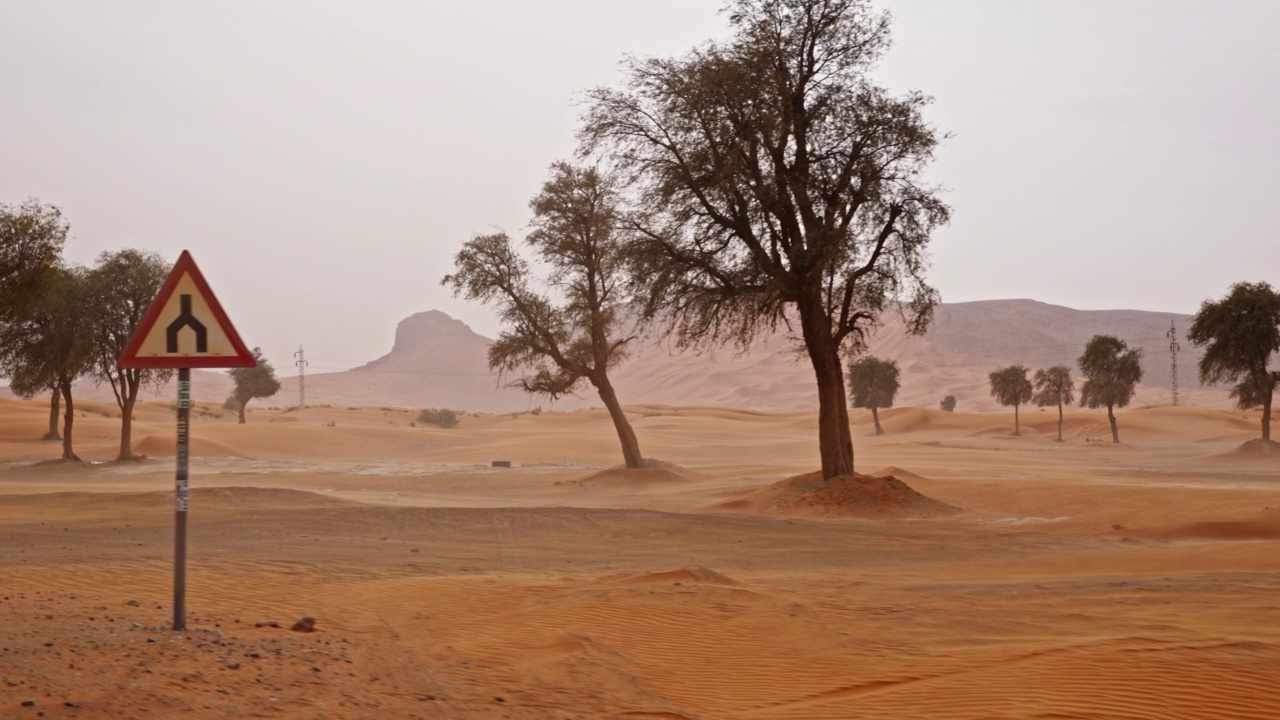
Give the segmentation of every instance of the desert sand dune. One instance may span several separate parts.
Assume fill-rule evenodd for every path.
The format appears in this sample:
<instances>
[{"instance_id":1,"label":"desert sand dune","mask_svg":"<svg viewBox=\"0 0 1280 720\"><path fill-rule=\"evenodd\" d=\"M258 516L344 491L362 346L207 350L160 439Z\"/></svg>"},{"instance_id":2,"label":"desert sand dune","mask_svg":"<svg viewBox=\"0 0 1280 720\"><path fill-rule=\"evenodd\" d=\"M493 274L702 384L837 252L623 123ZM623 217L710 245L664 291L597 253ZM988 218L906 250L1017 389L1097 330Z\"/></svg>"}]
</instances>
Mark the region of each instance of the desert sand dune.
<instances>
[{"instance_id":1,"label":"desert sand dune","mask_svg":"<svg viewBox=\"0 0 1280 720\"><path fill-rule=\"evenodd\" d=\"M197 409L193 429L187 632L171 632L173 410L164 402L138 408L134 445L148 460L113 464L119 422L112 405L87 403L76 422L77 448L88 464L51 463L59 445L37 440L48 420L44 404L0 399L0 717L526 718L1268 718L1280 707L1280 572L1280 458L1257 450L1258 413L1147 406L1119 413L1122 444L1111 445L1104 413L1072 409L1066 415L1066 442L1056 443L1057 409L1023 411L1023 435L1014 437L1012 413L953 413L905 407L881 413L887 434L875 437L866 411L852 413L859 471L874 482L868 492L826 492L817 476L814 415L650 404L626 408L653 468L621 469L616 437L603 410L463 416L455 429L416 426L414 412L396 408L251 409L247 426L214 406ZM304 614L317 619L315 633L288 630Z\"/></svg>"}]
</instances>

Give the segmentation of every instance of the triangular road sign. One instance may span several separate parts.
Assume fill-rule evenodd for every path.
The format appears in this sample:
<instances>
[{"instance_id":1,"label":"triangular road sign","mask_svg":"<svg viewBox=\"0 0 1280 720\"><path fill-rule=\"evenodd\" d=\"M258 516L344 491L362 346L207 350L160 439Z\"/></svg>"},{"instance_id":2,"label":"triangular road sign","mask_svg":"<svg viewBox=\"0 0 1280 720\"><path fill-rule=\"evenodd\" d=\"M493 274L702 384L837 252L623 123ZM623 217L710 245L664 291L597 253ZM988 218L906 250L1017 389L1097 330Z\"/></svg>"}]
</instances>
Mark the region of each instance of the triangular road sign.
<instances>
[{"instance_id":1,"label":"triangular road sign","mask_svg":"<svg viewBox=\"0 0 1280 720\"><path fill-rule=\"evenodd\" d=\"M118 361L118 368L199 368L252 367L256 364L252 355L246 348L189 253L184 250Z\"/></svg>"}]
</instances>

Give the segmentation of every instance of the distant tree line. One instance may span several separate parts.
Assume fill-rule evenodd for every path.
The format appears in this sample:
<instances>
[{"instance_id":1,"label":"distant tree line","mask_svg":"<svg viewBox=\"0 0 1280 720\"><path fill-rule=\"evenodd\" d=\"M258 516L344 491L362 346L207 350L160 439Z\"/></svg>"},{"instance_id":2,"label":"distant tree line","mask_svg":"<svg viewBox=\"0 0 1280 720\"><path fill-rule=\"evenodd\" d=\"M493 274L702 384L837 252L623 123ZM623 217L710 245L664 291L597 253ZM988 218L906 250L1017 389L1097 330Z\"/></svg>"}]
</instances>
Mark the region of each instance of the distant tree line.
<instances>
[{"instance_id":1,"label":"distant tree line","mask_svg":"<svg viewBox=\"0 0 1280 720\"><path fill-rule=\"evenodd\" d=\"M168 274L170 264L155 253L132 249L101 253L91 268L66 263L61 254L70 228L59 208L33 199L17 205L0 204L0 374L8 378L10 390L24 399L49 392L50 412L46 439L61 440L64 460L80 460L74 449L75 382L83 378L109 385L120 413L121 431L117 460L137 459L132 450L132 422L137 400L143 388L164 385L172 376L172 370L120 369L115 365ZM264 397L279 389L272 370L255 348L260 367L241 370L242 378L233 374L243 422L243 407L250 397Z\"/></svg>"}]
</instances>

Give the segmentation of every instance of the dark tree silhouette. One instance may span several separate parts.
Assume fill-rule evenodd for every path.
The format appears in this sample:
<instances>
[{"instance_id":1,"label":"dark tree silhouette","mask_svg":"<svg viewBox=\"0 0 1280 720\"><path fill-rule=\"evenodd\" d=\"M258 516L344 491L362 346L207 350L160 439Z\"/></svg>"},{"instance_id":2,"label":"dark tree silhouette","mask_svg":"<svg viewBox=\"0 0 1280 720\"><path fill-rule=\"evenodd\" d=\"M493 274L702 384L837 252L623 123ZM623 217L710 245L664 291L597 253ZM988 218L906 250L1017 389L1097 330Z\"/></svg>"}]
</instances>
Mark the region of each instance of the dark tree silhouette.
<instances>
[{"instance_id":1,"label":"dark tree silhouette","mask_svg":"<svg viewBox=\"0 0 1280 720\"><path fill-rule=\"evenodd\" d=\"M1037 406L1044 407L1056 405L1059 411L1057 442L1063 442L1063 407L1074 402L1074 381L1068 367L1062 365L1058 365L1045 369L1038 369L1034 375L1035 394L1033 400Z\"/></svg>"},{"instance_id":2,"label":"dark tree silhouette","mask_svg":"<svg viewBox=\"0 0 1280 720\"><path fill-rule=\"evenodd\" d=\"M957 401L954 395L946 395L940 403L940 409L946 412L953 412L957 405Z\"/></svg>"},{"instance_id":3,"label":"dark tree silhouette","mask_svg":"<svg viewBox=\"0 0 1280 720\"><path fill-rule=\"evenodd\" d=\"M246 423L245 410L248 402L256 398L264 398L272 396L280 390L280 384L276 377L273 366L265 359L259 347L256 347L251 351L256 364L252 367L231 369L229 373L235 385L231 397L235 402L239 414L238 421L240 425Z\"/></svg>"},{"instance_id":4,"label":"dark tree silhouette","mask_svg":"<svg viewBox=\"0 0 1280 720\"><path fill-rule=\"evenodd\" d=\"M884 360L871 356L867 356L850 363L848 372L850 397L853 407L871 409L876 433L880 435L884 434L878 416L878 408L891 408L900 386L900 372L897 362L893 360Z\"/></svg>"},{"instance_id":5,"label":"dark tree silhouette","mask_svg":"<svg viewBox=\"0 0 1280 720\"><path fill-rule=\"evenodd\" d=\"M584 153L604 152L631 179L637 212L628 216L628 228L636 242L631 251L648 318L660 318L681 346L707 346L733 340L743 348L758 331L784 323L797 331L816 375L822 475L827 478L853 473L854 454L845 395L843 353L861 351L884 310L899 308L912 332L924 332L939 296L924 280L930 233L949 219L949 209L923 177L940 136L921 116L928 99L917 92L896 96L873 82L867 72L889 46L889 17L872 12L863 0L730 0L726 7L732 34L675 58L624 61L625 87L593 90L581 135Z\"/></svg>"},{"instance_id":6,"label":"dark tree silhouette","mask_svg":"<svg viewBox=\"0 0 1280 720\"><path fill-rule=\"evenodd\" d=\"M458 295L494 306L505 328L489 350L489 366L504 374L526 372L512 385L553 399L572 392L585 381L592 385L608 410L616 430L627 468L644 467L638 441L609 378L609 370L626 357L626 345L633 339L620 329L623 300L625 248L617 231L619 198L615 178L599 170L561 162L551 166L551 177L530 204L534 217L525 243L550 268L544 284L533 277L528 266L505 233L477 236L466 242L455 258L455 271L441 280ZM536 283L552 287L563 300L558 303L535 289Z\"/></svg>"},{"instance_id":7,"label":"dark tree silhouette","mask_svg":"<svg viewBox=\"0 0 1280 720\"><path fill-rule=\"evenodd\" d=\"M1280 295L1266 282L1252 283L1243 282L1233 285L1227 296L1218 301L1205 301L1195 316L1188 337L1197 345L1206 349L1199 363L1200 382L1214 384L1225 382L1237 383L1230 393L1241 409L1262 408L1261 438L1270 442L1272 402L1275 390L1280 381L1280 371L1271 370L1272 356L1280 351Z\"/></svg>"},{"instance_id":8,"label":"dark tree silhouette","mask_svg":"<svg viewBox=\"0 0 1280 720\"><path fill-rule=\"evenodd\" d=\"M1001 405L1013 406L1015 410L1015 430L1014 435L1020 435L1019 405L1031 400L1033 392L1032 384L1027 377L1028 369L1022 365L1013 365L990 372L989 377L991 394Z\"/></svg>"},{"instance_id":9,"label":"dark tree silhouette","mask_svg":"<svg viewBox=\"0 0 1280 720\"><path fill-rule=\"evenodd\" d=\"M93 375L99 382L108 381L121 413L121 435L117 460L133 460L131 437L133 411L142 387L159 385L168 381L172 374L170 370L136 369L118 369L117 362L168 274L169 266L159 255L130 249L116 252L106 252L99 256L97 266L89 273L94 353L95 359Z\"/></svg>"},{"instance_id":10,"label":"dark tree silhouette","mask_svg":"<svg viewBox=\"0 0 1280 720\"><path fill-rule=\"evenodd\" d=\"M1130 349L1125 342L1112 336L1095 335L1089 342L1077 363L1086 379L1081 389L1081 404L1090 408L1106 406L1112 435L1113 443L1119 443L1117 422L1114 413L1114 408L1128 405L1143 374L1141 348Z\"/></svg>"}]
</instances>

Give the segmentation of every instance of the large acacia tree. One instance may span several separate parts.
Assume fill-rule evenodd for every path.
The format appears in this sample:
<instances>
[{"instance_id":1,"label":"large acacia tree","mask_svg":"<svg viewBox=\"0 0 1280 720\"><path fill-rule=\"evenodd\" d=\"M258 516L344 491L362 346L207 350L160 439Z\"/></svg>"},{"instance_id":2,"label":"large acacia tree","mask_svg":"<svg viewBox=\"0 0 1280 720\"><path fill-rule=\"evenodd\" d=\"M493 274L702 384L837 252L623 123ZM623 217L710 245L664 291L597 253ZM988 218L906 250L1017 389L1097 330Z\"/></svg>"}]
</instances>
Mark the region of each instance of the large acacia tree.
<instances>
[{"instance_id":1,"label":"large acacia tree","mask_svg":"<svg viewBox=\"0 0 1280 720\"><path fill-rule=\"evenodd\" d=\"M132 452L131 432L133 411L142 386L164 384L171 376L173 371L146 369L119 369L117 362L168 274L169 266L158 254L126 249L114 253L106 252L99 256L97 266L89 273L94 353L95 358L93 374L97 380L108 382L121 412L121 433L118 460L136 459Z\"/></svg>"},{"instance_id":2,"label":"large acacia tree","mask_svg":"<svg viewBox=\"0 0 1280 720\"><path fill-rule=\"evenodd\" d=\"M1113 336L1095 335L1087 344L1078 364L1086 379L1081 389L1081 404L1091 408L1106 406L1113 442L1119 443L1117 422L1114 413L1114 407L1127 407L1135 392L1137 383L1141 380L1143 373L1141 348L1129 348L1125 342Z\"/></svg>"},{"instance_id":3,"label":"large acacia tree","mask_svg":"<svg viewBox=\"0 0 1280 720\"><path fill-rule=\"evenodd\" d=\"M897 393L900 388L900 371L897 361L877 358L873 356L865 356L850 363L848 374L850 398L852 406L856 408L866 408L872 411L874 426L877 435L883 435L884 431L878 419L878 409L892 407Z\"/></svg>"},{"instance_id":4,"label":"large acacia tree","mask_svg":"<svg viewBox=\"0 0 1280 720\"><path fill-rule=\"evenodd\" d=\"M1237 382L1230 394L1241 409L1262 408L1261 438L1268 442L1271 438L1270 429L1273 394L1280 381L1280 371L1271 370L1271 355L1280 352L1280 295L1266 282L1253 283L1244 282L1233 285L1226 297L1218 301L1205 301L1194 318L1189 337L1197 346L1206 347L1199 364L1199 375L1202 383Z\"/></svg>"},{"instance_id":5,"label":"large acacia tree","mask_svg":"<svg viewBox=\"0 0 1280 720\"><path fill-rule=\"evenodd\" d=\"M627 468L644 467L639 444L609 378L609 370L625 357L626 347L632 339L621 327L624 296L625 245L618 231L619 201L616 179L599 169L560 162L551 166L551 177L530 204L534 216L525 242L550 270L544 284L533 276L527 263L504 232L477 236L466 242L455 257L455 270L441 281L459 295L495 307L505 328L489 350L490 367L504 374L525 373L511 385L553 398L574 392L584 381L593 386L609 412L620 441ZM554 290L558 300L536 289L543 284Z\"/></svg>"},{"instance_id":6,"label":"large acacia tree","mask_svg":"<svg viewBox=\"0 0 1280 720\"><path fill-rule=\"evenodd\" d=\"M1030 401L1033 396L1033 386L1027 375L1029 369L1020 364L998 369L989 373L990 395L1002 405L1013 406L1015 410L1015 428L1014 435L1020 435L1020 429L1019 406Z\"/></svg>"},{"instance_id":7,"label":"large acacia tree","mask_svg":"<svg viewBox=\"0 0 1280 720\"><path fill-rule=\"evenodd\" d=\"M785 323L798 334L814 370L819 406L819 445L824 478L853 473L854 454L845 395L842 353L860 353L883 311L900 308L911 331L923 333L939 295L923 280L931 231L948 220L949 210L922 176L940 136L921 116L928 99L919 93L896 95L874 83L868 72L889 45L889 19L862 0L729 0L726 7L732 34L675 58L626 60L624 87L591 91L581 136L584 152L603 152L631 178L638 211L629 217L636 277L642 279L646 316L662 318L681 346L701 346L733 340L743 348L758 331Z\"/></svg>"}]
</instances>

